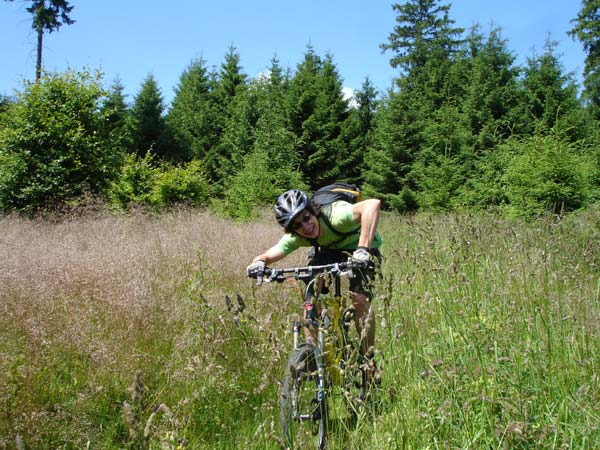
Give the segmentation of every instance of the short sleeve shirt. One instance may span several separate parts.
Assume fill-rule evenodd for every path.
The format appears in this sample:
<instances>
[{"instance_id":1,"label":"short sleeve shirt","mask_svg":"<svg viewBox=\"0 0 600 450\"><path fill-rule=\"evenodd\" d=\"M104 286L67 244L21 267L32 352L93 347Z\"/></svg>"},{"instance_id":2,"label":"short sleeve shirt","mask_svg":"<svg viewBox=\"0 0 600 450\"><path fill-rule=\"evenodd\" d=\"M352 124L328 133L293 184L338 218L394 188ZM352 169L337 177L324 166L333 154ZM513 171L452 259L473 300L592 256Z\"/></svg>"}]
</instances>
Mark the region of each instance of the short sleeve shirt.
<instances>
[{"instance_id":1,"label":"short sleeve shirt","mask_svg":"<svg viewBox=\"0 0 600 450\"><path fill-rule=\"evenodd\" d=\"M342 250L353 251L358 245L361 230L360 225L355 222L352 208L353 205L344 201L336 201L323 210L322 214L326 214L330 224L337 231L342 234L353 232L352 234L345 237L335 233L327 224L323 218L319 218L320 227L325 231L316 240L316 244L323 248L334 250ZM295 234L290 233L286 233L280 240L276 246L283 254L287 255L300 247L307 247L312 246L315 242ZM371 248L379 248L382 242L381 236L376 231Z\"/></svg>"}]
</instances>

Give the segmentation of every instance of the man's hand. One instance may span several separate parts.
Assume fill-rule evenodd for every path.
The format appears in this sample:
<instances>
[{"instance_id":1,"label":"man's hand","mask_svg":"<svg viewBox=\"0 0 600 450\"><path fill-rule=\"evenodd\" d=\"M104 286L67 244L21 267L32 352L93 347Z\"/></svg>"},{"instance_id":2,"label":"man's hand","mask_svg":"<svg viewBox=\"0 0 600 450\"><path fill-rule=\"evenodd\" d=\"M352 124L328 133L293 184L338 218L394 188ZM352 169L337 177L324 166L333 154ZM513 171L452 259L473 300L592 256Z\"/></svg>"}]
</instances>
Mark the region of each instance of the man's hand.
<instances>
[{"instance_id":1,"label":"man's hand","mask_svg":"<svg viewBox=\"0 0 600 450\"><path fill-rule=\"evenodd\" d=\"M255 278L260 274L264 273L265 267L265 262L261 260L256 260L258 261L253 261L246 269L248 277Z\"/></svg>"},{"instance_id":2,"label":"man's hand","mask_svg":"<svg viewBox=\"0 0 600 450\"><path fill-rule=\"evenodd\" d=\"M352 258L352 262L357 268L364 269L368 268L370 261L370 253L368 248L364 247L358 247L353 253Z\"/></svg>"}]
</instances>

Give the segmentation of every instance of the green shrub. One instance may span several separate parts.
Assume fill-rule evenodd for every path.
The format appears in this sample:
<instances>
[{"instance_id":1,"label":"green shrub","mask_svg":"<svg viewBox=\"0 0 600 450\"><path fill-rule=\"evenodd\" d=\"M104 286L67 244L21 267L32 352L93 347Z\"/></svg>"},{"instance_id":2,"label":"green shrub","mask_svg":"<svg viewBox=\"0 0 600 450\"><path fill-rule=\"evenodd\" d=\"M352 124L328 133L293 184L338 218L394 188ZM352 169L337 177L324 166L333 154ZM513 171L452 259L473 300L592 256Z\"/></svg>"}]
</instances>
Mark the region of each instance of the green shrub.
<instances>
[{"instance_id":1,"label":"green shrub","mask_svg":"<svg viewBox=\"0 0 600 450\"><path fill-rule=\"evenodd\" d=\"M14 103L8 105L0 129L0 209L31 211L42 208L57 206L88 192L95 194L102 192L118 166L122 154L115 138L103 130L104 114L101 110L101 103L106 94L100 85L100 75L93 76L87 73L67 72L63 74L46 75L38 84L32 83L25 85L24 91L18 94Z\"/></svg>"},{"instance_id":2,"label":"green shrub","mask_svg":"<svg viewBox=\"0 0 600 450\"><path fill-rule=\"evenodd\" d=\"M158 175L158 169L153 166L153 158L149 151L143 158L133 154L128 155L121 169L120 175L116 181L112 182L108 192L109 201L112 206L118 209L125 209L131 205L147 205L151 204L152 194L154 182Z\"/></svg>"},{"instance_id":3,"label":"green shrub","mask_svg":"<svg viewBox=\"0 0 600 450\"><path fill-rule=\"evenodd\" d=\"M206 205L209 195L209 186L204 174L200 161L195 160L183 166L169 167L165 167L162 172L157 172L152 188L151 199L152 204L157 207L163 207L179 203L183 203L195 206Z\"/></svg>"},{"instance_id":4,"label":"green shrub","mask_svg":"<svg viewBox=\"0 0 600 450\"><path fill-rule=\"evenodd\" d=\"M152 154L148 151L143 158L133 154L128 155L122 167L119 178L111 184L108 194L110 204L117 209L126 209L131 206L149 206L159 209L172 205L182 203L194 206L206 205L209 194L209 186L199 161L194 161L182 166L174 166L164 165L160 167L156 166Z\"/></svg>"},{"instance_id":5,"label":"green shrub","mask_svg":"<svg viewBox=\"0 0 600 450\"><path fill-rule=\"evenodd\" d=\"M586 206L592 197L595 168L591 158L580 150L579 145L569 143L554 134L542 137L534 137L517 144L513 148L502 181L506 197L509 203L505 208L508 215L525 217L538 216L546 212L561 213L578 209Z\"/></svg>"}]
</instances>

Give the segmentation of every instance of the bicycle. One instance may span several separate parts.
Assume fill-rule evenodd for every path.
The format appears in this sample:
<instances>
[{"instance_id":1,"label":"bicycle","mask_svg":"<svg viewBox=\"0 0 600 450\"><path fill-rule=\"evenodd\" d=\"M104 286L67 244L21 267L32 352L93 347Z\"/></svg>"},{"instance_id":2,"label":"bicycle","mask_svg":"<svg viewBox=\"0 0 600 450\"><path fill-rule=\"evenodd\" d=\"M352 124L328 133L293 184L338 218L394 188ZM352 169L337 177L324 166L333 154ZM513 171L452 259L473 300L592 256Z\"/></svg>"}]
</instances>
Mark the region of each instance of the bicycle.
<instances>
[{"instance_id":1,"label":"bicycle","mask_svg":"<svg viewBox=\"0 0 600 450\"><path fill-rule=\"evenodd\" d=\"M312 287L314 295L304 295L305 320L294 320L292 325L293 349L288 359L279 394L279 411L284 439L289 448L307 448L307 442L317 437L317 449L325 449L328 444L328 431L333 419L333 404L331 400L335 392L341 392L346 413L355 418L367 395L367 365L360 352L360 336L353 336L351 332L356 314L353 306L346 307L342 291L341 277L346 276L351 277L356 269L350 261L324 265L287 268L265 268L263 273L256 274L257 282L282 282L290 278L307 282L306 292ZM310 338L302 343L299 332L303 325L310 336L316 334L316 342ZM333 282L333 293L328 289Z\"/></svg>"}]
</instances>

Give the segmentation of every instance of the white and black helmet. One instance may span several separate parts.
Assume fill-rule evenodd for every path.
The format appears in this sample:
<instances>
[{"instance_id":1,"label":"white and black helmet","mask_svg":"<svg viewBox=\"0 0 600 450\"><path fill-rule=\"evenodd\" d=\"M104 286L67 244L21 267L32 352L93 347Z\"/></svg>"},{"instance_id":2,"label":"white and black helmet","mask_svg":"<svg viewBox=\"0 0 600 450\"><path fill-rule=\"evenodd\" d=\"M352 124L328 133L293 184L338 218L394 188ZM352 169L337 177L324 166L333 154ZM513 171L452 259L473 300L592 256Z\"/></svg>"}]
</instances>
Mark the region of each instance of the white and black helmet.
<instances>
[{"instance_id":1,"label":"white and black helmet","mask_svg":"<svg viewBox=\"0 0 600 450\"><path fill-rule=\"evenodd\" d=\"M279 196L274 208L276 218L279 224L288 231L297 216L306 209L312 211L311 202L307 194L299 190L293 189L285 192Z\"/></svg>"}]
</instances>

